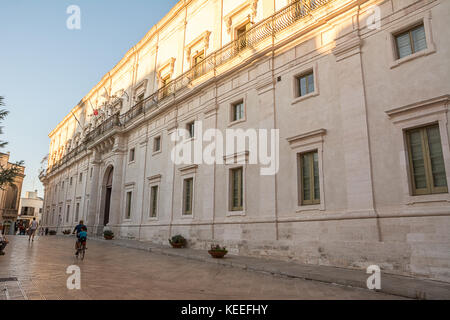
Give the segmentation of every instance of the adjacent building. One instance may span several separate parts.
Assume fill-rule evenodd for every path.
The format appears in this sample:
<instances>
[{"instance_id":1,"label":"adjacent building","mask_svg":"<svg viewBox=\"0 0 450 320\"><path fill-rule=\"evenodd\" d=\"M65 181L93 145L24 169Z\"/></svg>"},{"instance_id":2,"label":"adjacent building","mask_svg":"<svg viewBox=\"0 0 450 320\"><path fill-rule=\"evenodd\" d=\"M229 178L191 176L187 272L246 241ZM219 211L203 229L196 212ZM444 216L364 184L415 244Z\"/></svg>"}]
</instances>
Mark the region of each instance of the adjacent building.
<instances>
[{"instance_id":1,"label":"adjacent building","mask_svg":"<svg viewBox=\"0 0 450 320\"><path fill-rule=\"evenodd\" d=\"M19 174L15 178L13 183L4 185L0 190L0 221L2 221L4 234L15 234L15 224L17 220L19 210L19 206L20 196L22 191L22 187L24 176L25 167L19 165ZM5 169L7 169L17 165L9 162L10 153L0 153L0 166Z\"/></svg>"},{"instance_id":2,"label":"adjacent building","mask_svg":"<svg viewBox=\"0 0 450 320\"><path fill-rule=\"evenodd\" d=\"M28 227L32 221L34 217L39 224L42 216L43 209L43 205L44 199L38 196L37 190L33 191L26 191L25 196L20 199L19 212L18 220L22 220L25 226Z\"/></svg>"},{"instance_id":3,"label":"adjacent building","mask_svg":"<svg viewBox=\"0 0 450 320\"><path fill-rule=\"evenodd\" d=\"M206 248L213 243L225 245L232 253L298 260L305 263L360 268L376 263L385 272L428 277L445 281L450 281L450 196L448 192L450 177L449 113L450 93L450 2L439 0L234 0L182 0L135 45L68 114L51 133L48 169L40 176L45 188L43 225L60 230L73 226L80 219L86 220L90 232L100 234L106 225L118 236L164 243L172 235L183 234L191 247ZM245 137L242 146L228 147L239 137ZM177 161L190 154L193 161Z\"/></svg>"}]
</instances>

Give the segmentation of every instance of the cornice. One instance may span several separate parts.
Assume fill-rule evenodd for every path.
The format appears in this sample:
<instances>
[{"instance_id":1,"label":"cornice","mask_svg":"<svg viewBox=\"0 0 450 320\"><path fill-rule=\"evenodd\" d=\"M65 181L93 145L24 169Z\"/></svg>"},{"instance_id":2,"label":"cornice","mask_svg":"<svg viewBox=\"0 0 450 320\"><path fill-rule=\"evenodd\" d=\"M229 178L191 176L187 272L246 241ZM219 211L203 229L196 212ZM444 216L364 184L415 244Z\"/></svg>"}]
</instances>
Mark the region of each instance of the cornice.
<instances>
[{"instance_id":1,"label":"cornice","mask_svg":"<svg viewBox=\"0 0 450 320\"><path fill-rule=\"evenodd\" d=\"M327 131L326 129L322 128L315 130L304 133L294 136L286 138L291 148L294 149L300 146L302 146L323 141L323 137L326 135Z\"/></svg>"},{"instance_id":2,"label":"cornice","mask_svg":"<svg viewBox=\"0 0 450 320\"><path fill-rule=\"evenodd\" d=\"M395 108L385 111L386 114L391 118L395 118L401 115L414 112L424 108L436 106L442 106L444 111L448 108L450 101L450 96L449 94L425 100L411 104Z\"/></svg>"}]
</instances>

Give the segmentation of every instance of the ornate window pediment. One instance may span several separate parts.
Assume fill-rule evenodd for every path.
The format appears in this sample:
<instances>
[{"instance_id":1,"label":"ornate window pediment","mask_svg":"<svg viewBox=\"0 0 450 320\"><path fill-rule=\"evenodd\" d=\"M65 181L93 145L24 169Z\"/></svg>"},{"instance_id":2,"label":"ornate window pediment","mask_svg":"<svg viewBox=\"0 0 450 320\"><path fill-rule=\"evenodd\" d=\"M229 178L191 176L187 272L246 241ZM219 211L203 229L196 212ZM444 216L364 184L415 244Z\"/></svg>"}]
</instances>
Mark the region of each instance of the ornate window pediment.
<instances>
[{"instance_id":1,"label":"ornate window pediment","mask_svg":"<svg viewBox=\"0 0 450 320\"><path fill-rule=\"evenodd\" d=\"M224 16L224 20L226 24L228 33L231 33L232 27L241 21L237 20L245 13L244 11L248 12L247 16L251 22L254 22L257 12L257 6L258 0L248 0L243 3Z\"/></svg>"},{"instance_id":2,"label":"ornate window pediment","mask_svg":"<svg viewBox=\"0 0 450 320\"><path fill-rule=\"evenodd\" d=\"M162 64L159 68L157 74L158 79L162 82L164 78L168 75L172 75L174 71L174 66L176 59L177 58L172 57Z\"/></svg>"},{"instance_id":3,"label":"ornate window pediment","mask_svg":"<svg viewBox=\"0 0 450 320\"><path fill-rule=\"evenodd\" d=\"M145 94L147 86L148 79L143 79L134 87L133 94L133 100L136 101L138 100L138 96L139 97L143 94Z\"/></svg>"},{"instance_id":4,"label":"ornate window pediment","mask_svg":"<svg viewBox=\"0 0 450 320\"><path fill-rule=\"evenodd\" d=\"M211 33L210 31L205 31L200 35L193 40L188 44L187 44L185 48L187 60L190 61L192 51L197 47L201 47L199 49L201 50L203 49L206 53L206 51L209 47L209 41ZM199 54L198 53L198 49L197 52L194 52L193 55Z\"/></svg>"}]
</instances>

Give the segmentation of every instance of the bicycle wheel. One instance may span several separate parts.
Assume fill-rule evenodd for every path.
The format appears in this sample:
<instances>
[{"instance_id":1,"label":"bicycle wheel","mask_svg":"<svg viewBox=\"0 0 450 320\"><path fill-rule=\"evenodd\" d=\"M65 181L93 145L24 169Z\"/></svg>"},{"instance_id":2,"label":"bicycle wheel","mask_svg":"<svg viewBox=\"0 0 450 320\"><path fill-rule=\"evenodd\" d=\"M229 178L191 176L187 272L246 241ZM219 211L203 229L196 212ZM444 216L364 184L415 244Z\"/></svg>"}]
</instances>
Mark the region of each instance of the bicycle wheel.
<instances>
[{"instance_id":1,"label":"bicycle wheel","mask_svg":"<svg viewBox=\"0 0 450 320\"><path fill-rule=\"evenodd\" d=\"M83 260L85 255L85 250L86 248L84 244L83 244L81 249L79 250L81 251L79 255L80 255L81 260Z\"/></svg>"}]
</instances>

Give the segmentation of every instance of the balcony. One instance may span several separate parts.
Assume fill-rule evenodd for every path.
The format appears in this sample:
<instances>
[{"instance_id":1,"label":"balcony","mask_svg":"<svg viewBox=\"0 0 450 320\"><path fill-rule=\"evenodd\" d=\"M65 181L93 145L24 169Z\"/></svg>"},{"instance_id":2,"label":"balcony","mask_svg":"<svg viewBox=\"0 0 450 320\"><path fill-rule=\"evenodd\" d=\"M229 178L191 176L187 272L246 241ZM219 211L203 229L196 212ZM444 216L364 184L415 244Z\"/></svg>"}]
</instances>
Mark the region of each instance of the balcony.
<instances>
[{"instance_id":1,"label":"balcony","mask_svg":"<svg viewBox=\"0 0 450 320\"><path fill-rule=\"evenodd\" d=\"M18 215L18 209L7 209L3 208L5 209L0 209L1 217L2 215L3 219L13 219L17 217Z\"/></svg>"},{"instance_id":2,"label":"balcony","mask_svg":"<svg viewBox=\"0 0 450 320\"><path fill-rule=\"evenodd\" d=\"M151 95L135 104L131 109L122 115L116 114L107 119L88 134L80 146L76 148L78 151L71 151L56 163L47 169L47 174L55 170L71 159L75 155L79 153L79 148L84 148L98 137L103 136L110 132L115 128L121 127L125 127L132 121L140 116L150 112L160 103L165 99L171 96L173 97L184 89L193 84L193 82L211 72L213 76L217 74L217 69L239 56L245 51L250 49L254 50L265 41L273 37L277 34L310 15L314 11L334 1L335 0L299 0L285 7L274 14L254 25L245 32L240 34L238 38L205 57L205 59L195 65L189 70L166 84Z\"/></svg>"}]
</instances>

